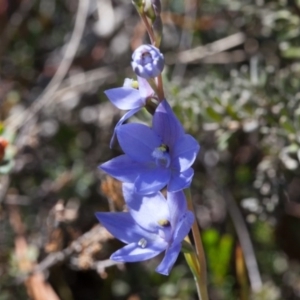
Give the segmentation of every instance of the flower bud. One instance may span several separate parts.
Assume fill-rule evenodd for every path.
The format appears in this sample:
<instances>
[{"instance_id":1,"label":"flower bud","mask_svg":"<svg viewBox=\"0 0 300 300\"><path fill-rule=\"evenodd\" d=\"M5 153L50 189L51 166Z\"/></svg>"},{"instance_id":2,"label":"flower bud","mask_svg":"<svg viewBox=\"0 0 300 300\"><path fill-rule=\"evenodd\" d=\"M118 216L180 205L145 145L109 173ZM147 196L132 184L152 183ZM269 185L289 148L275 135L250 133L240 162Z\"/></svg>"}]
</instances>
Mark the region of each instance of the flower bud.
<instances>
[{"instance_id":1,"label":"flower bud","mask_svg":"<svg viewBox=\"0 0 300 300\"><path fill-rule=\"evenodd\" d=\"M159 0L146 0L145 4L144 11L149 18L150 18L152 22L154 22L156 18L160 16L161 12L161 1Z\"/></svg>"},{"instance_id":2,"label":"flower bud","mask_svg":"<svg viewBox=\"0 0 300 300\"><path fill-rule=\"evenodd\" d=\"M158 46L160 45L162 37L163 26L162 21L160 16L157 16L154 22L153 23L152 28L154 33L155 39L155 45Z\"/></svg>"},{"instance_id":3,"label":"flower bud","mask_svg":"<svg viewBox=\"0 0 300 300\"><path fill-rule=\"evenodd\" d=\"M157 77L162 71L164 67L164 57L162 53L157 48L152 45L142 45L137 48L134 52L132 56L132 67L135 73L139 76L146 79Z\"/></svg>"},{"instance_id":4,"label":"flower bud","mask_svg":"<svg viewBox=\"0 0 300 300\"><path fill-rule=\"evenodd\" d=\"M144 0L132 0L132 2L136 8L139 13L143 13L145 4Z\"/></svg>"},{"instance_id":5,"label":"flower bud","mask_svg":"<svg viewBox=\"0 0 300 300\"><path fill-rule=\"evenodd\" d=\"M158 16L159 16L161 12L161 0L151 0L151 3L157 17Z\"/></svg>"}]
</instances>

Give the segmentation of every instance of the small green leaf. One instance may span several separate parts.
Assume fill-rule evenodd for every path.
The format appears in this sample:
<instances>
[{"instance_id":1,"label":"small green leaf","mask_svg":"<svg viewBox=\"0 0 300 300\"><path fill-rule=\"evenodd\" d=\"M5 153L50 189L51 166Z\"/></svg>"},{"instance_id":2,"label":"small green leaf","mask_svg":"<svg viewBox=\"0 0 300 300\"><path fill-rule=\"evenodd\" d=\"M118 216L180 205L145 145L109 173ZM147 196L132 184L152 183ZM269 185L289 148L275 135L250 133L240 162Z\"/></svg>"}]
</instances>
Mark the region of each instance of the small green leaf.
<instances>
[{"instance_id":1,"label":"small green leaf","mask_svg":"<svg viewBox=\"0 0 300 300\"><path fill-rule=\"evenodd\" d=\"M286 58L300 58L300 47L291 47L287 48L288 49L282 51L282 56Z\"/></svg>"},{"instance_id":2,"label":"small green leaf","mask_svg":"<svg viewBox=\"0 0 300 300\"><path fill-rule=\"evenodd\" d=\"M206 112L208 116L209 117L213 120L217 122L220 122L222 119L223 118L221 114L216 111L210 106L206 108Z\"/></svg>"}]
</instances>

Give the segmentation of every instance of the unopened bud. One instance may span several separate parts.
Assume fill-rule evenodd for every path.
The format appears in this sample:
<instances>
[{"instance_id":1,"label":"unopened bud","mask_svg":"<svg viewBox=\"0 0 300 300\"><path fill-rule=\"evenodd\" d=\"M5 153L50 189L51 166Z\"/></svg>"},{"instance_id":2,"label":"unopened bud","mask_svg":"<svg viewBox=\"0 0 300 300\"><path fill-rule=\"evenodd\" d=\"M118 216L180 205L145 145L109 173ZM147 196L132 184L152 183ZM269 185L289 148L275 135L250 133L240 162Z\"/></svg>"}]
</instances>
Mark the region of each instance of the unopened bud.
<instances>
[{"instance_id":1,"label":"unopened bud","mask_svg":"<svg viewBox=\"0 0 300 300\"><path fill-rule=\"evenodd\" d=\"M156 16L156 14L153 7L152 6L150 0L149 3L150 5L149 6L145 6L144 11L145 14L151 21L152 24L154 20L155 20Z\"/></svg>"},{"instance_id":2,"label":"unopened bud","mask_svg":"<svg viewBox=\"0 0 300 300\"><path fill-rule=\"evenodd\" d=\"M159 0L145 0L144 12L145 12L148 17L152 20L152 23L156 18L156 17L160 16L161 10L161 1Z\"/></svg>"},{"instance_id":3,"label":"unopened bud","mask_svg":"<svg viewBox=\"0 0 300 300\"><path fill-rule=\"evenodd\" d=\"M154 8L152 8L152 5L151 0L132 0L132 2L140 14L146 13L152 10L153 10L152 14L154 14Z\"/></svg>"},{"instance_id":4,"label":"unopened bud","mask_svg":"<svg viewBox=\"0 0 300 300\"><path fill-rule=\"evenodd\" d=\"M154 11L157 17L158 16L161 14L161 1L159 0L151 0L151 3Z\"/></svg>"},{"instance_id":5,"label":"unopened bud","mask_svg":"<svg viewBox=\"0 0 300 300\"><path fill-rule=\"evenodd\" d=\"M157 77L162 71L164 67L164 57L160 50L152 45L142 45L137 48L134 52L132 56L132 66L135 73L139 76L146 79Z\"/></svg>"},{"instance_id":6,"label":"unopened bud","mask_svg":"<svg viewBox=\"0 0 300 300\"><path fill-rule=\"evenodd\" d=\"M135 6L137 10L140 14L144 12L145 2L144 0L132 0L133 5Z\"/></svg>"}]
</instances>

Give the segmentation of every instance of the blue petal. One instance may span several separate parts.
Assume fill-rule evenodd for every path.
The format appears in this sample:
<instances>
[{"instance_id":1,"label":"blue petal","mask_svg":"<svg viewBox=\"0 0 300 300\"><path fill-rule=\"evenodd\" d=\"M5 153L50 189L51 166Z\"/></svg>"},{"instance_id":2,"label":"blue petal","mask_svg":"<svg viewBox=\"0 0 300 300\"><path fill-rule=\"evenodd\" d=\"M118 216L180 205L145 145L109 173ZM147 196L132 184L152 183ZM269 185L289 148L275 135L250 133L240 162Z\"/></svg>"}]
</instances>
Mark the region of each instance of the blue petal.
<instances>
[{"instance_id":1,"label":"blue petal","mask_svg":"<svg viewBox=\"0 0 300 300\"><path fill-rule=\"evenodd\" d=\"M131 63L133 70L137 75L146 79L150 78L144 67L140 65L133 61Z\"/></svg>"},{"instance_id":2,"label":"blue petal","mask_svg":"<svg viewBox=\"0 0 300 300\"><path fill-rule=\"evenodd\" d=\"M154 235L148 232L136 224L130 213L126 212L117 213L105 212L99 212L95 214L97 218L104 227L115 237L121 241L127 244L134 243L138 243L139 240L146 237L153 240Z\"/></svg>"},{"instance_id":3,"label":"blue petal","mask_svg":"<svg viewBox=\"0 0 300 300\"><path fill-rule=\"evenodd\" d=\"M146 172L141 173L137 178L135 182L135 192L139 194L150 194L155 193L159 191L167 185L171 177L171 173L170 169L168 169L156 167L157 168L151 169Z\"/></svg>"},{"instance_id":4,"label":"blue petal","mask_svg":"<svg viewBox=\"0 0 300 300\"><path fill-rule=\"evenodd\" d=\"M147 170L143 165L136 162L132 160L129 156L125 155L121 155L108 161L100 165L99 168L106 172L108 174L117 179L121 181L128 182L134 182L140 173L144 172Z\"/></svg>"},{"instance_id":5,"label":"blue petal","mask_svg":"<svg viewBox=\"0 0 300 300\"><path fill-rule=\"evenodd\" d=\"M187 211L184 215L178 222L173 234L173 244L181 244L182 240L187 236L195 220L194 214L190 211Z\"/></svg>"},{"instance_id":6,"label":"blue petal","mask_svg":"<svg viewBox=\"0 0 300 300\"><path fill-rule=\"evenodd\" d=\"M149 84L147 80L143 78L138 76L137 78L138 80L139 90L141 98L145 99L152 96L154 93L153 89L152 88Z\"/></svg>"},{"instance_id":7,"label":"blue petal","mask_svg":"<svg viewBox=\"0 0 300 300\"><path fill-rule=\"evenodd\" d=\"M156 273L157 272L164 275L169 275L170 271L177 259L180 251L181 249L181 244L174 244L174 245L167 249L164 257L162 261L156 269Z\"/></svg>"},{"instance_id":8,"label":"blue petal","mask_svg":"<svg viewBox=\"0 0 300 300\"><path fill-rule=\"evenodd\" d=\"M152 232L156 232L160 229L165 228L159 223L162 221L170 221L170 217L168 205L166 200L164 196L159 192L148 196L136 194L129 185L123 184L123 193L126 203L129 208L129 212L137 224L147 230Z\"/></svg>"},{"instance_id":9,"label":"blue petal","mask_svg":"<svg viewBox=\"0 0 300 300\"><path fill-rule=\"evenodd\" d=\"M130 123L116 128L116 133L121 147L124 152L133 160L138 162L142 162L153 161L152 153L157 146L158 148L161 144L161 139L155 134L151 128L147 126L142 124Z\"/></svg>"},{"instance_id":10,"label":"blue petal","mask_svg":"<svg viewBox=\"0 0 300 300\"><path fill-rule=\"evenodd\" d=\"M104 91L104 92L111 102L118 108L122 110L127 110L134 109L140 107L140 108L144 106L145 104L145 99L141 99L140 93L137 89L126 87L118 87L120 88L115 88Z\"/></svg>"},{"instance_id":11,"label":"blue petal","mask_svg":"<svg viewBox=\"0 0 300 300\"><path fill-rule=\"evenodd\" d=\"M164 59L157 59L155 62L154 60L154 64L153 64L158 73L162 71L164 67Z\"/></svg>"},{"instance_id":12,"label":"blue petal","mask_svg":"<svg viewBox=\"0 0 300 300\"><path fill-rule=\"evenodd\" d=\"M125 201L128 206L132 206L134 209L138 209L140 207L140 203L137 201L135 201L135 199L136 193L134 192L135 188L135 187L134 183L123 183L122 186L122 190Z\"/></svg>"},{"instance_id":13,"label":"blue petal","mask_svg":"<svg viewBox=\"0 0 300 300\"><path fill-rule=\"evenodd\" d=\"M113 253L110 258L111 259L115 261L124 262L135 262L147 260L152 258L156 256L166 249L167 245L166 243L157 241L159 242L148 244L147 244L145 248L142 248L135 243L129 244Z\"/></svg>"},{"instance_id":14,"label":"blue petal","mask_svg":"<svg viewBox=\"0 0 300 300\"><path fill-rule=\"evenodd\" d=\"M170 220L172 228L176 228L178 221L184 216L187 211L187 205L186 198L183 191L181 189L180 191L172 193L173 192L167 192L167 203L171 218Z\"/></svg>"},{"instance_id":15,"label":"blue petal","mask_svg":"<svg viewBox=\"0 0 300 300\"><path fill-rule=\"evenodd\" d=\"M182 172L190 168L193 163L194 162L198 152L199 152L200 147L198 143L191 135L185 134L178 140L177 141L172 149L172 167L176 168L177 169L181 172Z\"/></svg>"},{"instance_id":16,"label":"blue petal","mask_svg":"<svg viewBox=\"0 0 300 300\"><path fill-rule=\"evenodd\" d=\"M185 188L189 187L191 183L194 174L194 170L191 168L190 168L185 171L180 173L174 172L172 174L170 181L168 185L168 191L171 192L176 192Z\"/></svg>"},{"instance_id":17,"label":"blue petal","mask_svg":"<svg viewBox=\"0 0 300 300\"><path fill-rule=\"evenodd\" d=\"M161 138L163 142L168 145L170 149L172 149L176 141L184 134L184 130L181 124L173 112L167 101L163 100L158 106L153 117L153 129Z\"/></svg>"},{"instance_id":18,"label":"blue petal","mask_svg":"<svg viewBox=\"0 0 300 300\"><path fill-rule=\"evenodd\" d=\"M111 149L114 142L116 133L116 128L121 125L128 119L142 108L139 107L134 109L133 109L124 114L120 120L118 122L115 127L113 135L110 142L110 147Z\"/></svg>"}]
</instances>

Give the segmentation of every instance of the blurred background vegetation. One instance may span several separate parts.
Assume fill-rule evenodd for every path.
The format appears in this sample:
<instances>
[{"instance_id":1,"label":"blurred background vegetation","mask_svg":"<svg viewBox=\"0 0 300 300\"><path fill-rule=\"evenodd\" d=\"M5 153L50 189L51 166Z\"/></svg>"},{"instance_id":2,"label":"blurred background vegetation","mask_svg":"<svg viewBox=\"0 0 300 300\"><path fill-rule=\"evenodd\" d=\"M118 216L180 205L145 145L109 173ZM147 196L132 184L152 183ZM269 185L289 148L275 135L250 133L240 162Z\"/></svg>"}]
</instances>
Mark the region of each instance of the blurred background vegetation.
<instances>
[{"instance_id":1,"label":"blurred background vegetation","mask_svg":"<svg viewBox=\"0 0 300 300\"><path fill-rule=\"evenodd\" d=\"M153 272L160 257L144 263L117 265L108 260L110 254L122 245L96 223L95 211L115 210L120 212L124 207L119 183L97 170L99 164L122 152L117 145L111 151L108 145L115 124L122 113L112 106L102 92L106 89L122 85L124 78L133 76L130 64L132 50L147 40L146 32L130 0L0 0L0 240L0 300L82 300L197 299L191 274L181 256L168 278ZM208 262L209 291L211 300L295 300L300 298L300 64L300 0L163 0L163 20L164 28L162 48L166 61L164 76L165 88L169 101L188 132L194 135L201 144L201 151L194 166L193 196ZM147 122L151 119L145 110L130 120Z\"/></svg>"}]
</instances>

